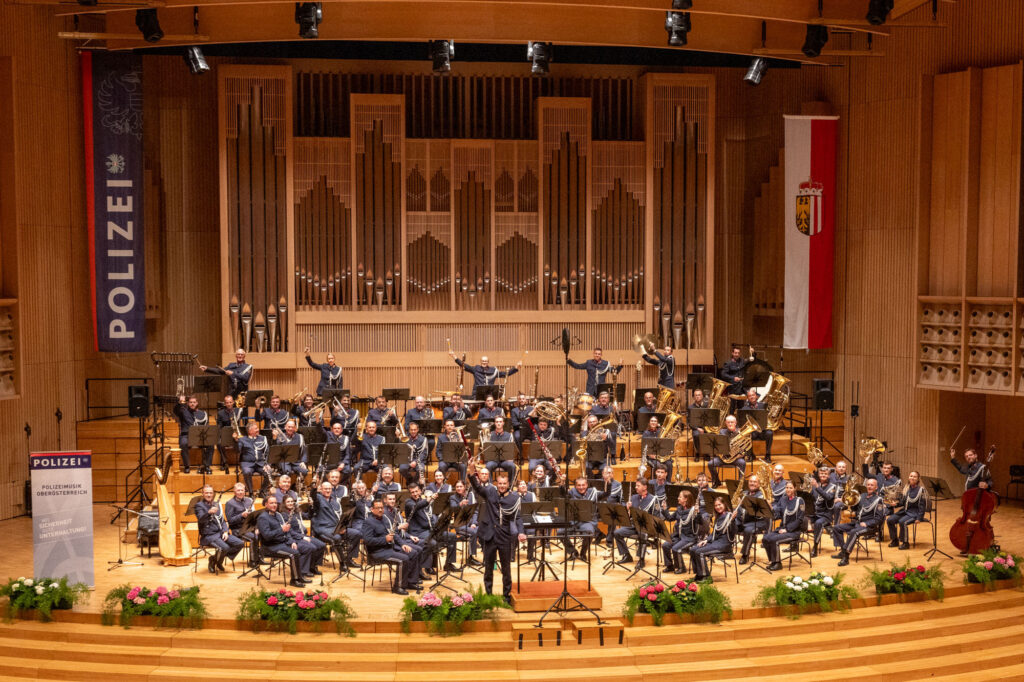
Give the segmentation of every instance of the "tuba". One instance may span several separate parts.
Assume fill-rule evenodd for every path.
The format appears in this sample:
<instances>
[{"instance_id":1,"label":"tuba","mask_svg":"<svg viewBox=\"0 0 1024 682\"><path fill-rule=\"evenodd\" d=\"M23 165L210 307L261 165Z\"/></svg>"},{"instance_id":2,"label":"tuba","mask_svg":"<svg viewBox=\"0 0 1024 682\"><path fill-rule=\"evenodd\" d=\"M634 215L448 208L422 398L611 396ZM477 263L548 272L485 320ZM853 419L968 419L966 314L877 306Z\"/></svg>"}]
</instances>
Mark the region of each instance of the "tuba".
<instances>
[{"instance_id":1,"label":"tuba","mask_svg":"<svg viewBox=\"0 0 1024 682\"><path fill-rule=\"evenodd\" d=\"M659 392L655 412L660 413L668 413L676 411L678 400L674 390L667 388L661 388Z\"/></svg>"},{"instance_id":2,"label":"tuba","mask_svg":"<svg viewBox=\"0 0 1024 682\"><path fill-rule=\"evenodd\" d=\"M752 445L752 435L761 431L760 426L748 416L747 422L738 432L736 436L731 439L729 446L729 452L723 458L723 462L727 464L732 463L750 449Z\"/></svg>"},{"instance_id":3,"label":"tuba","mask_svg":"<svg viewBox=\"0 0 1024 682\"><path fill-rule=\"evenodd\" d=\"M665 421L659 433L659 438L679 438L682 434L682 423L683 415L676 412L670 412L665 416Z\"/></svg>"},{"instance_id":4,"label":"tuba","mask_svg":"<svg viewBox=\"0 0 1024 682\"><path fill-rule=\"evenodd\" d=\"M767 412L767 418L766 425L768 430L777 431L782 427L782 420L788 406L790 396L791 380L778 373L772 372L770 389L763 399Z\"/></svg>"},{"instance_id":5,"label":"tuba","mask_svg":"<svg viewBox=\"0 0 1024 682\"><path fill-rule=\"evenodd\" d=\"M720 413L720 419L718 427L720 429L724 426L724 422L730 411L731 407L730 400L726 392L728 385L725 381L716 378L712 378L713 384L709 399L709 409L717 409Z\"/></svg>"}]
</instances>

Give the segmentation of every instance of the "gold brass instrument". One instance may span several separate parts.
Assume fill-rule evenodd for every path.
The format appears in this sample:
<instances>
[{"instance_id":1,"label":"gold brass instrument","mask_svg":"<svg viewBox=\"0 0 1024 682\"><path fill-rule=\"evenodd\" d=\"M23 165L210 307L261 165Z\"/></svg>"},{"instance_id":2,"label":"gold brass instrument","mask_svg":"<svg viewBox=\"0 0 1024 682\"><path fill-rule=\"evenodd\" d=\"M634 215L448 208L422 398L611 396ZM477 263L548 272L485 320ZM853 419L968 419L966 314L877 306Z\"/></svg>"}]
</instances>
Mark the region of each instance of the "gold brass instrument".
<instances>
[{"instance_id":1,"label":"gold brass instrument","mask_svg":"<svg viewBox=\"0 0 1024 682\"><path fill-rule=\"evenodd\" d=\"M807 454L809 462L813 465L816 470L826 465L826 460L821 449L816 446L812 441L803 441L799 443L807 449Z\"/></svg>"},{"instance_id":2,"label":"gold brass instrument","mask_svg":"<svg viewBox=\"0 0 1024 682\"><path fill-rule=\"evenodd\" d=\"M678 399L675 392L671 389L667 388L661 388L658 397L655 412L662 413L675 412L678 405Z\"/></svg>"},{"instance_id":3,"label":"gold brass instrument","mask_svg":"<svg viewBox=\"0 0 1024 682\"><path fill-rule=\"evenodd\" d=\"M728 464L733 462L740 457L750 449L752 445L752 436L762 430L757 422L753 420L748 416L747 422L730 441L729 446L729 452L722 458L724 463Z\"/></svg>"},{"instance_id":4,"label":"gold brass instrument","mask_svg":"<svg viewBox=\"0 0 1024 682\"><path fill-rule=\"evenodd\" d=\"M909 487L909 483L902 486L893 485L882 488L882 503L891 508L897 508L903 506L903 499L906 492Z\"/></svg>"},{"instance_id":5,"label":"gold brass instrument","mask_svg":"<svg viewBox=\"0 0 1024 682\"><path fill-rule=\"evenodd\" d=\"M731 407L730 400L726 391L728 386L727 382L716 378L712 378L713 385L709 398L709 409L719 409L720 419L718 427L720 429L723 427L725 419L728 415Z\"/></svg>"},{"instance_id":6,"label":"gold brass instrument","mask_svg":"<svg viewBox=\"0 0 1024 682\"><path fill-rule=\"evenodd\" d=\"M538 417L538 420L542 419L547 421L551 424L560 423L569 418L564 409L552 401L538 401L534 407L533 414Z\"/></svg>"},{"instance_id":7,"label":"gold brass instrument","mask_svg":"<svg viewBox=\"0 0 1024 682\"><path fill-rule=\"evenodd\" d=\"M675 412L670 412L666 415L664 423L659 433L659 438L679 438L682 434L682 423L683 415Z\"/></svg>"},{"instance_id":8,"label":"gold brass instrument","mask_svg":"<svg viewBox=\"0 0 1024 682\"><path fill-rule=\"evenodd\" d=\"M585 468L586 464L585 460L587 448L586 443L604 440L607 433L607 427L617 422L613 416L610 416L606 419L596 424L593 428L588 430L586 434L581 440L579 446L573 456L579 461L580 468Z\"/></svg>"},{"instance_id":9,"label":"gold brass instrument","mask_svg":"<svg viewBox=\"0 0 1024 682\"><path fill-rule=\"evenodd\" d=\"M754 468L755 472L761 483L761 489L769 505L774 503L773 494L770 483L771 481L771 468L763 461L759 461Z\"/></svg>"},{"instance_id":10,"label":"gold brass instrument","mask_svg":"<svg viewBox=\"0 0 1024 682\"><path fill-rule=\"evenodd\" d=\"M791 380L777 373L772 372L769 392L762 399L766 407L767 413L767 430L778 431L782 426L782 420L788 406L790 396Z\"/></svg>"},{"instance_id":11,"label":"gold brass instrument","mask_svg":"<svg viewBox=\"0 0 1024 682\"><path fill-rule=\"evenodd\" d=\"M851 473L848 478L842 494L842 501L847 509L851 509L859 503L861 496L860 492L855 487L860 484L863 479L859 474Z\"/></svg>"},{"instance_id":12,"label":"gold brass instrument","mask_svg":"<svg viewBox=\"0 0 1024 682\"><path fill-rule=\"evenodd\" d=\"M872 437L862 437L858 445L858 452L864 464L871 464L873 457L877 454L884 455L886 449L884 444L876 438Z\"/></svg>"},{"instance_id":13,"label":"gold brass instrument","mask_svg":"<svg viewBox=\"0 0 1024 682\"><path fill-rule=\"evenodd\" d=\"M800 490L808 493L812 492L816 483L815 475L816 477L816 472L812 473L804 473L802 476L802 480Z\"/></svg>"}]
</instances>

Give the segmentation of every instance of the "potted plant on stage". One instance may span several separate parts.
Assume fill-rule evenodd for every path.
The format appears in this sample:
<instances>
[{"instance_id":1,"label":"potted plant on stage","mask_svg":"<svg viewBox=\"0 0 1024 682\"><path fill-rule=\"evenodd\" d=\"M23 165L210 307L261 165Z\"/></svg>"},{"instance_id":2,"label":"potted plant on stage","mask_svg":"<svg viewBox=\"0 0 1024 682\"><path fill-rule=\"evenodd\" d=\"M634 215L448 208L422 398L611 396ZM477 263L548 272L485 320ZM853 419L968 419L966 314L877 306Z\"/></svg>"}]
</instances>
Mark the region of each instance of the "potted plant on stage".
<instances>
[{"instance_id":1,"label":"potted plant on stage","mask_svg":"<svg viewBox=\"0 0 1024 682\"><path fill-rule=\"evenodd\" d=\"M935 599L942 600L944 595L943 572L938 566L933 566L926 569L923 565L911 566L909 560L903 566L892 564L890 569L876 570L871 570L869 575L865 580L865 585L873 585L880 604L884 595L892 594L899 595L914 595L920 599ZM900 597L898 601L906 601L906 597Z\"/></svg>"},{"instance_id":2,"label":"potted plant on stage","mask_svg":"<svg viewBox=\"0 0 1024 682\"><path fill-rule=\"evenodd\" d=\"M655 626L661 626L666 613L674 613L680 617L692 616L695 621L718 623L724 614L732 614L730 599L711 583L704 583L679 581L670 587L658 581L651 581L631 591L623 606L623 615L632 626L637 612L649 614Z\"/></svg>"},{"instance_id":3,"label":"potted plant on stage","mask_svg":"<svg viewBox=\"0 0 1024 682\"><path fill-rule=\"evenodd\" d=\"M51 610L68 610L81 601L89 590L88 586L82 583L69 584L67 578L30 578L20 577L16 579L10 579L6 585L0 586L0 597L7 597L8 601L5 606L4 618L8 621L34 612L39 620L46 622L52 620Z\"/></svg>"},{"instance_id":4,"label":"potted plant on stage","mask_svg":"<svg viewBox=\"0 0 1024 682\"><path fill-rule=\"evenodd\" d=\"M777 608L785 615L792 618L797 618L803 613L813 610L825 612L837 609L845 610L850 608L851 600L860 596L855 588L842 584L843 574L839 573L832 576L819 572L813 572L806 579L799 576L791 576L777 579L774 585L763 587L753 601L753 606L765 608Z\"/></svg>"},{"instance_id":5,"label":"potted plant on stage","mask_svg":"<svg viewBox=\"0 0 1024 682\"><path fill-rule=\"evenodd\" d=\"M418 598L407 596L401 609L401 625L404 632L410 633L412 621L424 622L429 633L445 636L461 634L464 622L486 619L497 620L497 609L509 608L501 595L487 594L479 587L475 593L466 592L442 597L432 592L427 592Z\"/></svg>"},{"instance_id":6,"label":"potted plant on stage","mask_svg":"<svg viewBox=\"0 0 1024 682\"><path fill-rule=\"evenodd\" d=\"M355 632L348 621L356 616L344 597L332 597L326 592L311 589L306 591L278 590L266 590L256 588L240 596L236 620L249 623L254 631L265 630L297 632L299 623L309 623L314 631L318 631L324 622L334 622L336 632L354 636Z\"/></svg>"},{"instance_id":7,"label":"potted plant on stage","mask_svg":"<svg viewBox=\"0 0 1024 682\"><path fill-rule=\"evenodd\" d=\"M176 627L201 628L207 612L204 601L199 595L199 586L184 588L179 587L169 588L162 586L153 589L125 584L114 588L106 595L101 621L105 625L113 625L115 613L118 615L118 622L123 626L128 628L137 617L150 617L156 627Z\"/></svg>"},{"instance_id":8,"label":"potted plant on stage","mask_svg":"<svg viewBox=\"0 0 1024 682\"><path fill-rule=\"evenodd\" d=\"M994 549L988 549L981 553L970 555L961 565L965 578L965 582L981 583L988 589L996 589L995 581L1002 580L1010 580L1015 587L1021 585L1021 572L1020 565L1023 557L1003 551Z\"/></svg>"}]
</instances>

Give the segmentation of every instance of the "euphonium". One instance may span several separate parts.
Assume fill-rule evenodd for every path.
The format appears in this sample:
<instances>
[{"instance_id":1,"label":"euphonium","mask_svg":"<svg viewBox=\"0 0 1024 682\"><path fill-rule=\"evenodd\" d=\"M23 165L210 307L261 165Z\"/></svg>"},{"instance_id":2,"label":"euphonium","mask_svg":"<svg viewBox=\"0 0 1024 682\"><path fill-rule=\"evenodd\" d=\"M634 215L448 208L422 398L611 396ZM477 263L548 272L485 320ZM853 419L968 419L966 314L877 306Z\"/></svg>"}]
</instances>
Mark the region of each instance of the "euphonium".
<instances>
[{"instance_id":1,"label":"euphonium","mask_svg":"<svg viewBox=\"0 0 1024 682\"><path fill-rule=\"evenodd\" d=\"M752 435L761 431L759 424L748 416L747 422L738 432L736 436L731 439L729 446L729 452L723 460L727 464L733 462L740 457L750 449L752 444Z\"/></svg>"},{"instance_id":2,"label":"euphonium","mask_svg":"<svg viewBox=\"0 0 1024 682\"><path fill-rule=\"evenodd\" d=\"M670 412L666 415L664 423L659 433L659 438L678 438L681 434L681 421L684 415L674 412Z\"/></svg>"},{"instance_id":3,"label":"euphonium","mask_svg":"<svg viewBox=\"0 0 1024 682\"><path fill-rule=\"evenodd\" d=\"M608 426L616 423L614 416L609 416L607 419L597 424L591 429L589 429L583 439L581 439L580 444L576 451L574 456L579 460L581 466L585 466L585 459L587 447L585 443L604 440Z\"/></svg>"},{"instance_id":4,"label":"euphonium","mask_svg":"<svg viewBox=\"0 0 1024 682\"><path fill-rule=\"evenodd\" d=\"M771 468L763 461L759 461L755 467L755 471L761 483L761 489L769 505L773 505L773 494L770 483L771 479Z\"/></svg>"},{"instance_id":5,"label":"euphonium","mask_svg":"<svg viewBox=\"0 0 1024 682\"><path fill-rule=\"evenodd\" d=\"M778 431L782 425L782 419L788 406L790 394L790 386L791 380L777 373L772 372L770 389L763 399L767 412L767 430Z\"/></svg>"},{"instance_id":6,"label":"euphonium","mask_svg":"<svg viewBox=\"0 0 1024 682\"><path fill-rule=\"evenodd\" d=\"M655 412L658 413L664 413L675 412L678 400L674 390L667 388L661 388L659 392Z\"/></svg>"},{"instance_id":7,"label":"euphonium","mask_svg":"<svg viewBox=\"0 0 1024 682\"><path fill-rule=\"evenodd\" d=\"M728 385L725 381L716 378L712 378L713 385L709 398L709 409L718 409L720 414L720 419L718 427L720 429L724 426L724 422L729 413L731 407L729 398L726 392Z\"/></svg>"}]
</instances>

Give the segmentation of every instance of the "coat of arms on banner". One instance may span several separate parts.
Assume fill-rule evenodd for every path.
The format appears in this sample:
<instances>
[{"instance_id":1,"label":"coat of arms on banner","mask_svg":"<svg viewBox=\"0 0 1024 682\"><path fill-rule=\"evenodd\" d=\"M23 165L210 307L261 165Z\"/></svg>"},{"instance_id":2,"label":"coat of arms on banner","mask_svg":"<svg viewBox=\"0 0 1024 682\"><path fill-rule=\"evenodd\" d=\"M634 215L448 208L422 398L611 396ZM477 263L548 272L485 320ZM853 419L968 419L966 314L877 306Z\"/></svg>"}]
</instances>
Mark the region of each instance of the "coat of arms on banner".
<instances>
[{"instance_id":1,"label":"coat of arms on banner","mask_svg":"<svg viewBox=\"0 0 1024 682\"><path fill-rule=\"evenodd\" d=\"M822 228L822 204L823 184L809 180L799 184L795 199L796 203L795 221L797 229L804 235L812 236L821 232Z\"/></svg>"}]
</instances>

